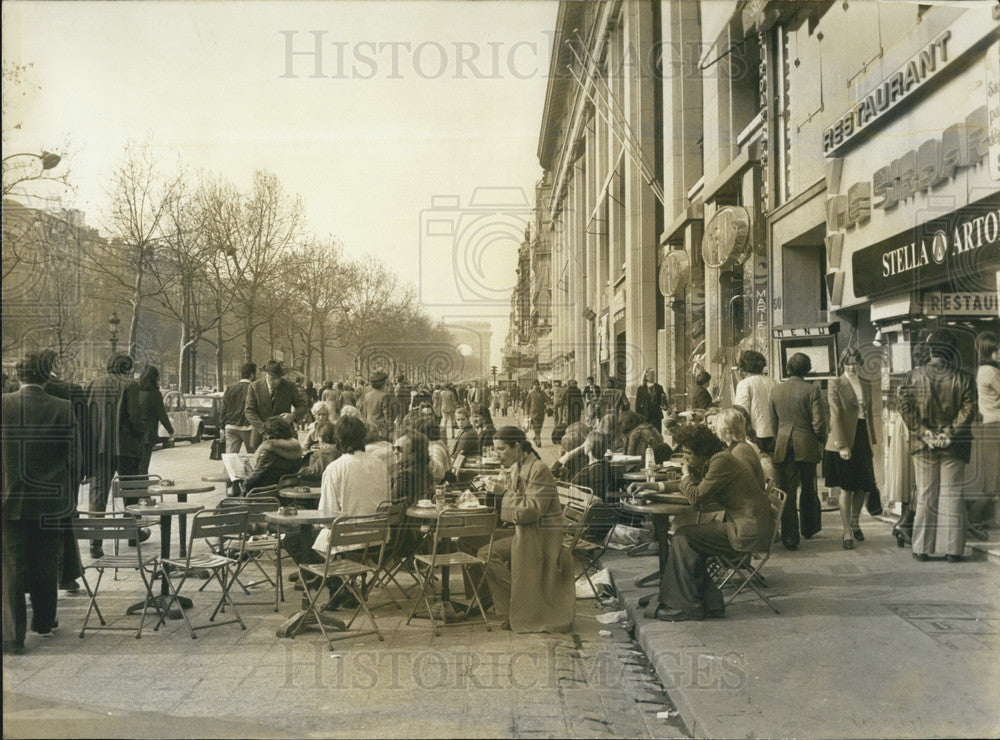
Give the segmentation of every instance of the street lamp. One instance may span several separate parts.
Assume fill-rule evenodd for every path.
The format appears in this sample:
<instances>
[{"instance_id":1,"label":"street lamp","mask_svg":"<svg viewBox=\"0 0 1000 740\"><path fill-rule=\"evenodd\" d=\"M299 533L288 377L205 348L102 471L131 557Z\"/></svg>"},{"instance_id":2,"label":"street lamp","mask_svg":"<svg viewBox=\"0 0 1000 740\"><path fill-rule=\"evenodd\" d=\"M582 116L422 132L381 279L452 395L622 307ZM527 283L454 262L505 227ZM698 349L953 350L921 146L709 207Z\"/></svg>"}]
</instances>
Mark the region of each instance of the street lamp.
<instances>
[{"instance_id":1,"label":"street lamp","mask_svg":"<svg viewBox=\"0 0 1000 740\"><path fill-rule=\"evenodd\" d=\"M112 354L116 353L117 349L118 331L118 327L120 323L120 320L115 310L109 318L108 321L111 349Z\"/></svg>"},{"instance_id":2,"label":"street lamp","mask_svg":"<svg viewBox=\"0 0 1000 740\"><path fill-rule=\"evenodd\" d=\"M55 168L61 161L61 157L57 154L45 151L40 154L30 153L17 153L9 155L3 158L2 162L5 163L9 160L15 157L33 157L41 161L42 170L49 170Z\"/></svg>"}]
</instances>

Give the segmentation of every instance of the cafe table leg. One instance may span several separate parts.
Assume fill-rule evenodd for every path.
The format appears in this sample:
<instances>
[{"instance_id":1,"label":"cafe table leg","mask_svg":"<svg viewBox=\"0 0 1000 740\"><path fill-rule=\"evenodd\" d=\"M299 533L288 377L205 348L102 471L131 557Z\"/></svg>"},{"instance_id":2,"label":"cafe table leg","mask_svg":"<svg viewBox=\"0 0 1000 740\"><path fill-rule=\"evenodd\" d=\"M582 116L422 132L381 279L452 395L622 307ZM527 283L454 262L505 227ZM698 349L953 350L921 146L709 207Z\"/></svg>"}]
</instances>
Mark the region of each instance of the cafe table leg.
<instances>
[{"instance_id":1,"label":"cafe table leg","mask_svg":"<svg viewBox=\"0 0 1000 740\"><path fill-rule=\"evenodd\" d=\"M638 587L644 587L653 585L659 581L667 560L669 552L669 515L663 514L651 514L653 525L654 535L658 548L658 553L659 569L655 572L636 580L634 584Z\"/></svg>"},{"instance_id":2,"label":"cafe table leg","mask_svg":"<svg viewBox=\"0 0 1000 740\"><path fill-rule=\"evenodd\" d=\"M161 560L170 559L171 521L170 515L161 515L160 520L161 544ZM150 604L160 613L170 601L168 585L165 576L161 581L161 592L159 596L154 597ZM180 596L175 603L182 609L189 609L194 605L189 597ZM140 612L145 606L146 602L138 602L127 609L126 613L130 615ZM180 611L172 608L167 617L171 619L178 619L182 618Z\"/></svg>"},{"instance_id":3,"label":"cafe table leg","mask_svg":"<svg viewBox=\"0 0 1000 740\"><path fill-rule=\"evenodd\" d=\"M179 523L179 556L183 558L187 555L186 549L187 547L187 528L186 515L178 515ZM177 494L177 501L180 503L187 503L187 494Z\"/></svg>"},{"instance_id":4,"label":"cafe table leg","mask_svg":"<svg viewBox=\"0 0 1000 740\"><path fill-rule=\"evenodd\" d=\"M307 587L303 582L303 594L299 610L285 620L276 631L277 637L291 637L299 628L300 623L303 627L316 623L316 617L309 609L309 597ZM304 562L308 556L311 545L312 527L310 523L302 523L299 528L299 550L296 563ZM331 615L320 612L320 618L326 626L339 631L347 631L347 625L341 620Z\"/></svg>"}]
</instances>

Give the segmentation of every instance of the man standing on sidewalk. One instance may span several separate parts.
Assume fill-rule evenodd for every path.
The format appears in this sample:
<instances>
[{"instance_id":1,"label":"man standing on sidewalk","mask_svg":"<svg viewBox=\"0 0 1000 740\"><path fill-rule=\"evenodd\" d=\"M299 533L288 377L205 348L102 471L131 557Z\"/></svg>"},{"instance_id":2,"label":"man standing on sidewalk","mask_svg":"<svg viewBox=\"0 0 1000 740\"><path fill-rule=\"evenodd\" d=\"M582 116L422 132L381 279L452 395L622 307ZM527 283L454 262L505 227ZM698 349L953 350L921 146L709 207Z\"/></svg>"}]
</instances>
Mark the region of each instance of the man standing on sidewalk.
<instances>
[{"instance_id":1,"label":"man standing on sidewalk","mask_svg":"<svg viewBox=\"0 0 1000 740\"><path fill-rule=\"evenodd\" d=\"M133 358L125 354L113 354L108 362L106 374L93 380L88 389L88 405L90 416L90 441L86 448L93 453L94 484L90 488L90 511L98 513L106 511L111 482L116 472L120 475L139 475L142 452L143 425L139 400L138 384L131 378ZM102 543L94 540L91 544L91 556L95 558L103 557ZM149 537L149 530L142 532L142 541Z\"/></svg>"},{"instance_id":2,"label":"man standing on sidewalk","mask_svg":"<svg viewBox=\"0 0 1000 740\"><path fill-rule=\"evenodd\" d=\"M546 408L548 403L548 398L545 393L541 388L539 380L534 380L532 389L528 394L524 404L525 408L525 414L528 418L531 431L534 437L534 445L539 448L542 444L541 431L544 421Z\"/></svg>"},{"instance_id":3,"label":"man standing on sidewalk","mask_svg":"<svg viewBox=\"0 0 1000 740\"><path fill-rule=\"evenodd\" d=\"M249 362L242 365L240 379L226 388L222 400L222 420L225 427L226 448L228 453L239 453L243 446L247 452L254 452L255 447L251 445L251 440L253 427L245 414L246 397L251 384L256 380L257 368L255 363Z\"/></svg>"},{"instance_id":4,"label":"man standing on sidewalk","mask_svg":"<svg viewBox=\"0 0 1000 740\"><path fill-rule=\"evenodd\" d=\"M557 379L553 381L552 398L554 425L566 424L567 414L566 395L567 389L563 386L561 381Z\"/></svg>"},{"instance_id":5,"label":"man standing on sidewalk","mask_svg":"<svg viewBox=\"0 0 1000 740\"><path fill-rule=\"evenodd\" d=\"M251 445L255 450L262 440L262 426L269 417L291 412L294 407L296 418L301 418L307 408L304 398L300 393L296 384L283 377L284 371L282 364L275 360L269 360L264 367L264 378L252 382L246 394L245 409L245 416L252 426Z\"/></svg>"},{"instance_id":6,"label":"man standing on sidewalk","mask_svg":"<svg viewBox=\"0 0 1000 740\"><path fill-rule=\"evenodd\" d=\"M81 467L80 437L71 402L48 394L42 389L49 375L41 353L31 353L19 362L16 370L21 386L17 391L4 395L2 401L2 530L2 571L3 653L23 651L27 627L26 592L30 594L32 609L32 631L48 635L58 624L56 617L60 524L70 517L75 507Z\"/></svg>"},{"instance_id":7,"label":"man standing on sidewalk","mask_svg":"<svg viewBox=\"0 0 1000 740\"><path fill-rule=\"evenodd\" d=\"M966 513L963 492L966 465L971 455L971 422L976 410L976 391L972 376L960 369L955 335L947 329L931 333L925 344L928 354L926 363L912 371L899 393L899 411L910 433L910 446L916 482L915 511L912 539L913 557L922 562L936 552L945 552L948 563L963 561L966 536Z\"/></svg>"}]
</instances>

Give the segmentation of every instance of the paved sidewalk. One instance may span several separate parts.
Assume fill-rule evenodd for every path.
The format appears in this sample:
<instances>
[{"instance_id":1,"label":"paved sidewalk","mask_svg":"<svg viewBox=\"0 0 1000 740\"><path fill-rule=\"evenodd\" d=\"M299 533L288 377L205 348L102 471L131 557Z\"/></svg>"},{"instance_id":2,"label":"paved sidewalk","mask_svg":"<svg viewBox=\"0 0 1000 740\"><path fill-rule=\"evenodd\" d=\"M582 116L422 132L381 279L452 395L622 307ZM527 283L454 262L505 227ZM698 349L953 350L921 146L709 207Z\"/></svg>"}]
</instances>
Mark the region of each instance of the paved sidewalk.
<instances>
[{"instance_id":1,"label":"paved sidewalk","mask_svg":"<svg viewBox=\"0 0 1000 740\"><path fill-rule=\"evenodd\" d=\"M950 565L942 560L919 564L890 537L890 523L866 517L861 522L867 538L852 551L841 550L837 512L824 513L825 530L791 554L778 547L765 568L769 593L781 613L776 615L758 598L741 594L722 620L670 623L646 619L635 605L639 596L654 589L636 589L634 580L656 568L653 557L628 558L618 552L607 560L641 644L693 736L729 738L756 737L866 738L877 737L1000 737L1000 562L981 554L971 562Z\"/></svg>"}]
</instances>

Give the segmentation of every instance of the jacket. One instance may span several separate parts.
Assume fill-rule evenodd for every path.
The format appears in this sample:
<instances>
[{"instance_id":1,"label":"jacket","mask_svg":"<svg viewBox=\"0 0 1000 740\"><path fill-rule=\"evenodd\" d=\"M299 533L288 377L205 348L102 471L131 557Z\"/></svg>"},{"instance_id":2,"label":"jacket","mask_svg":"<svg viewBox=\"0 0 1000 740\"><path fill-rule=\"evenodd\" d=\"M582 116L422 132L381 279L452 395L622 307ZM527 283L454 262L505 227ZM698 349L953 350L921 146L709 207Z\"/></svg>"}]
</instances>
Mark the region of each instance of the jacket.
<instances>
[{"instance_id":1,"label":"jacket","mask_svg":"<svg viewBox=\"0 0 1000 740\"><path fill-rule=\"evenodd\" d=\"M933 361L912 371L899 391L899 410L910 433L910 454L928 449L921 436L927 429L936 434L944 434L949 442L948 446L933 451L943 456L956 458L968 463L971 452L971 423L977 404L975 384L969 374L941 363Z\"/></svg>"},{"instance_id":2,"label":"jacket","mask_svg":"<svg viewBox=\"0 0 1000 740\"><path fill-rule=\"evenodd\" d=\"M565 399L567 410L567 423L579 422L583 411L584 400L582 391L577 387L567 387Z\"/></svg>"},{"instance_id":3,"label":"jacket","mask_svg":"<svg viewBox=\"0 0 1000 740\"><path fill-rule=\"evenodd\" d=\"M660 384L654 383L651 389L644 383L637 388L635 407L636 413L659 430L663 417L663 409L667 403L666 393Z\"/></svg>"},{"instance_id":4,"label":"jacket","mask_svg":"<svg viewBox=\"0 0 1000 740\"><path fill-rule=\"evenodd\" d=\"M775 387L772 393L771 411L772 423L776 430L775 449L773 459L775 464L783 463L790 448L796 462L820 463L822 457L823 443L825 439L825 423L822 399L819 388L801 378L791 377Z\"/></svg>"},{"instance_id":5,"label":"jacket","mask_svg":"<svg viewBox=\"0 0 1000 740\"><path fill-rule=\"evenodd\" d=\"M244 483L244 491L248 492L254 488L274 485L278 483L282 476L297 474L302 464L302 450L298 441L294 439L267 439L258 448L255 454L253 470Z\"/></svg>"},{"instance_id":6,"label":"jacket","mask_svg":"<svg viewBox=\"0 0 1000 740\"><path fill-rule=\"evenodd\" d=\"M87 447L95 454L139 458L142 453L143 428L137 383L129 378L115 375L109 373L98 377L89 384L87 396L91 426L89 431L92 443Z\"/></svg>"},{"instance_id":7,"label":"jacket","mask_svg":"<svg viewBox=\"0 0 1000 740\"><path fill-rule=\"evenodd\" d=\"M829 435L825 446L826 450L836 452L842 447L853 448L861 406L850 381L843 375L829 382L828 392L829 414ZM866 409L865 419L871 446L877 443L875 437L870 385L861 379L863 402Z\"/></svg>"},{"instance_id":8,"label":"jacket","mask_svg":"<svg viewBox=\"0 0 1000 740\"><path fill-rule=\"evenodd\" d=\"M532 389L528 394L525 403L525 414L534 420L544 418L548 399L545 393L539 389Z\"/></svg>"},{"instance_id":9,"label":"jacket","mask_svg":"<svg viewBox=\"0 0 1000 740\"><path fill-rule=\"evenodd\" d=\"M696 510L700 510L713 503L721 505L725 511L724 523L730 543L735 550L745 552L766 549L774 533L775 515L768 499L761 488L749 466L739 460L730 451L721 451L712 456L706 464L704 476L698 483L690 476L683 478L680 484L680 492L686 496Z\"/></svg>"},{"instance_id":10,"label":"jacket","mask_svg":"<svg viewBox=\"0 0 1000 740\"><path fill-rule=\"evenodd\" d=\"M226 387L221 403L221 420L223 425L237 427L248 427L252 424L247 418L245 412L246 398L252 382L248 379L242 379Z\"/></svg>"},{"instance_id":11,"label":"jacket","mask_svg":"<svg viewBox=\"0 0 1000 740\"><path fill-rule=\"evenodd\" d=\"M771 406L772 394L776 384L771 377L761 374L754 374L741 379L736 387L734 403L748 411L750 415L754 435L759 439L774 437L776 428L773 424L771 414Z\"/></svg>"},{"instance_id":12,"label":"jacket","mask_svg":"<svg viewBox=\"0 0 1000 740\"><path fill-rule=\"evenodd\" d=\"M306 408L304 397L300 395L298 387L287 378L280 378L275 387L273 401L268 389L266 378L262 378L253 382L247 392L244 411L247 420L258 432L267 419L277 415L291 412L294 407L296 419L302 417Z\"/></svg>"},{"instance_id":13,"label":"jacket","mask_svg":"<svg viewBox=\"0 0 1000 740\"><path fill-rule=\"evenodd\" d=\"M153 390L139 390L139 402L143 426L142 441L143 445L155 445L159 439L158 427L161 423L170 435L174 433L173 427L164 407L163 396L157 388Z\"/></svg>"},{"instance_id":14,"label":"jacket","mask_svg":"<svg viewBox=\"0 0 1000 740\"><path fill-rule=\"evenodd\" d=\"M18 390L2 396L2 514L4 520L40 520L44 518L64 519L76 511L77 489L81 479L81 452L79 431L71 402L48 394L39 385L24 385Z\"/></svg>"}]
</instances>

